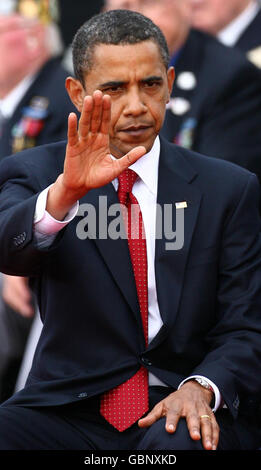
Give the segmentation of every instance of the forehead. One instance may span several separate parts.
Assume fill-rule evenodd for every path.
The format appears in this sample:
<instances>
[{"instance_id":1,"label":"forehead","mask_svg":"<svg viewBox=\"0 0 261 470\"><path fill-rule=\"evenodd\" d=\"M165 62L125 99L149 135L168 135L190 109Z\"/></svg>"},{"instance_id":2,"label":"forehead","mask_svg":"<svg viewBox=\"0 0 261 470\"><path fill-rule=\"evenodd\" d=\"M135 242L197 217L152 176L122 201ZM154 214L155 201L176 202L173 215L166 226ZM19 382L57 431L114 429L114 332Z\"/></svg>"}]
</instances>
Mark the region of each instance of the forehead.
<instances>
[{"instance_id":1,"label":"forehead","mask_svg":"<svg viewBox=\"0 0 261 470\"><path fill-rule=\"evenodd\" d=\"M92 66L86 77L100 77L104 80L105 77L109 79L123 78L133 74L136 76L143 76L144 74L159 73L163 74L166 70L157 44L153 41L149 40L137 44L115 45L100 44L95 46L92 59Z\"/></svg>"}]
</instances>

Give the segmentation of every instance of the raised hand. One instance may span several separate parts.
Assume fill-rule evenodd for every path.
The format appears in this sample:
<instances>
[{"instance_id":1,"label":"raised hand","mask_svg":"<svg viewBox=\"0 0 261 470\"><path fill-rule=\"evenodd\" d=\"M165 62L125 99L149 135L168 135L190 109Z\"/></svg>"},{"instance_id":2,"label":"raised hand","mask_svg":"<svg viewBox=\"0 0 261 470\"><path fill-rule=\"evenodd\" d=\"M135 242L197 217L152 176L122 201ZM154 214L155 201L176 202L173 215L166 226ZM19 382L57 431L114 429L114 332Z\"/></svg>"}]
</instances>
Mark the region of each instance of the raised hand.
<instances>
[{"instance_id":1,"label":"raised hand","mask_svg":"<svg viewBox=\"0 0 261 470\"><path fill-rule=\"evenodd\" d=\"M84 102L78 126L76 114L70 113L68 121L68 140L64 165L64 170L50 190L47 203L47 211L57 219L62 219L73 204L91 189L102 186L110 182L139 158L146 153L146 149L141 146L133 149L121 158L113 160L110 155L109 136L111 103L110 96L104 95L100 90L96 90L92 96L86 96Z\"/></svg>"}]
</instances>

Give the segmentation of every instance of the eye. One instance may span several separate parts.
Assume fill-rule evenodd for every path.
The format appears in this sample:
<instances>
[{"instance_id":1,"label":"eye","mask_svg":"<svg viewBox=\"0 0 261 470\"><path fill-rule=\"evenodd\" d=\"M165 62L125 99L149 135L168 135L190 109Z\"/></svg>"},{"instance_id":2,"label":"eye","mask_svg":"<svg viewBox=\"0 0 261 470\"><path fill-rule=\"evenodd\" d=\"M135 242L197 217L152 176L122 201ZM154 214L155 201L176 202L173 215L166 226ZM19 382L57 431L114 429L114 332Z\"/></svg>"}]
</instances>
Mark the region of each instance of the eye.
<instances>
[{"instance_id":1,"label":"eye","mask_svg":"<svg viewBox=\"0 0 261 470\"><path fill-rule=\"evenodd\" d=\"M103 91L103 93L108 94L112 94L117 93L123 91L123 86L121 85L112 85L114 86L107 87L101 91Z\"/></svg>"},{"instance_id":2,"label":"eye","mask_svg":"<svg viewBox=\"0 0 261 470\"><path fill-rule=\"evenodd\" d=\"M161 82L159 81L147 81L149 82L144 82L143 86L146 88L148 88L152 89L157 88L161 85Z\"/></svg>"}]
</instances>

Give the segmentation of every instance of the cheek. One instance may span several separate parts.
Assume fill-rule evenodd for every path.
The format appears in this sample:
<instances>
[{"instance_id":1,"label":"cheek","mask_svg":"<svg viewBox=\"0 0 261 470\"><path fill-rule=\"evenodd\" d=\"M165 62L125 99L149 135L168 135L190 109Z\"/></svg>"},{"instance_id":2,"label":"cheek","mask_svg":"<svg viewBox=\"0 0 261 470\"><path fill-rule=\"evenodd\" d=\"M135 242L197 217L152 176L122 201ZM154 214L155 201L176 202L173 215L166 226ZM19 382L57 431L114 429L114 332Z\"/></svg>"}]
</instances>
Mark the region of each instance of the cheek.
<instances>
[{"instance_id":1,"label":"cheek","mask_svg":"<svg viewBox=\"0 0 261 470\"><path fill-rule=\"evenodd\" d=\"M26 34L24 32L14 33L6 33L2 39L1 37L0 54L0 58L2 72L4 70L14 70L19 69L28 63L28 47L26 38Z\"/></svg>"},{"instance_id":2,"label":"cheek","mask_svg":"<svg viewBox=\"0 0 261 470\"><path fill-rule=\"evenodd\" d=\"M154 102L153 105L150 106L150 113L153 118L155 124L155 128L158 132L162 126L165 115L165 111L166 107L165 102L163 103L161 99L159 102Z\"/></svg>"},{"instance_id":3,"label":"cheek","mask_svg":"<svg viewBox=\"0 0 261 470\"><path fill-rule=\"evenodd\" d=\"M111 111L110 130L110 135L112 136L116 133L117 129L117 127L120 123L122 117L123 107L121 104L120 100L113 100L112 98L111 105Z\"/></svg>"},{"instance_id":4,"label":"cheek","mask_svg":"<svg viewBox=\"0 0 261 470\"><path fill-rule=\"evenodd\" d=\"M155 122L162 122L165 116L166 109L166 105L168 101L169 97L168 89L167 86L158 94L157 98L156 95L152 101L151 99L148 106L151 114L154 118Z\"/></svg>"}]
</instances>

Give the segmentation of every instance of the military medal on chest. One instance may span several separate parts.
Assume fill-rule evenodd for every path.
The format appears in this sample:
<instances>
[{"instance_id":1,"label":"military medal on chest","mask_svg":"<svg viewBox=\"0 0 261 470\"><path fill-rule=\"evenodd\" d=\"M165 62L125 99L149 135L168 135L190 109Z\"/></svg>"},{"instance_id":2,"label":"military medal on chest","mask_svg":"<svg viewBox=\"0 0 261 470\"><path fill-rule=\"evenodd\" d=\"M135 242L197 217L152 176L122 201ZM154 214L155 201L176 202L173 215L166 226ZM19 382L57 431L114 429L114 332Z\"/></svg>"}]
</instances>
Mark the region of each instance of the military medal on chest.
<instances>
[{"instance_id":1,"label":"military medal on chest","mask_svg":"<svg viewBox=\"0 0 261 470\"><path fill-rule=\"evenodd\" d=\"M22 112L22 116L19 122L15 124L12 130L12 152L15 153L25 149L31 148L36 145L36 140L39 135L44 127L45 121L48 115L48 108L49 102L47 98L39 96L35 96L30 102L28 107L23 108Z\"/></svg>"}]
</instances>

